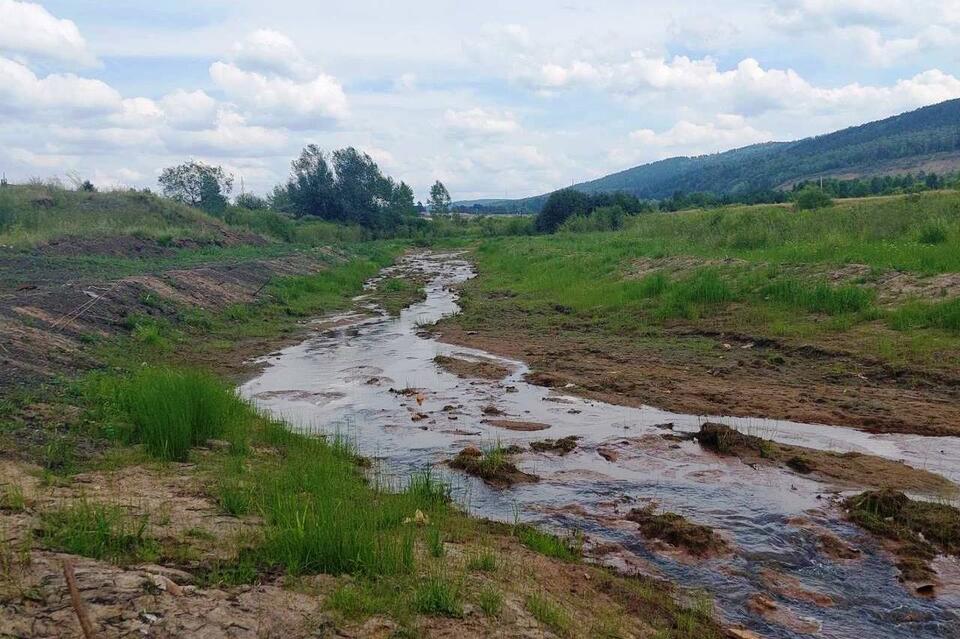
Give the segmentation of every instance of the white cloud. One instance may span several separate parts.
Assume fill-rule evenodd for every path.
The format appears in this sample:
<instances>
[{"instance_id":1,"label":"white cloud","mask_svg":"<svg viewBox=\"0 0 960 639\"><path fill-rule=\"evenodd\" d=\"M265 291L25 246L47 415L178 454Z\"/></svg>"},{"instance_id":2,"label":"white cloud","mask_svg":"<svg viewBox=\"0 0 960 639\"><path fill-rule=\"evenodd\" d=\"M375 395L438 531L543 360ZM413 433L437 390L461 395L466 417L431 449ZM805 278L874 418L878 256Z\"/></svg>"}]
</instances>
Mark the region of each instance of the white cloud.
<instances>
[{"instance_id":1,"label":"white cloud","mask_svg":"<svg viewBox=\"0 0 960 639\"><path fill-rule=\"evenodd\" d=\"M703 105L753 116L769 111L815 113L831 110L865 109L868 114L884 113L888 114L960 96L960 80L934 68L888 86L872 86L855 83L834 87L817 87L791 69L766 69L754 58L745 58L734 69L722 70L713 58L692 59L682 55L670 59L634 52L625 61L603 64L593 64L577 61L564 65L549 63L527 72L523 79L535 88L556 89L584 86L602 89L625 97L660 96L683 101L687 106Z\"/></svg>"},{"instance_id":2,"label":"white cloud","mask_svg":"<svg viewBox=\"0 0 960 639\"><path fill-rule=\"evenodd\" d=\"M771 132L759 129L750 123L742 116L733 114L719 114L710 120L697 122L686 120L681 120L668 129L659 133L647 128L635 130L629 134L630 145L626 147L618 147L611 150L609 156L613 164L617 165L662 159L680 155L702 155L772 140L774 136Z\"/></svg>"},{"instance_id":3,"label":"white cloud","mask_svg":"<svg viewBox=\"0 0 960 639\"><path fill-rule=\"evenodd\" d=\"M222 110L217 114L216 125L210 129L185 133L178 133L168 140L169 147L187 152L229 157L234 156L267 156L285 149L287 142L287 135L283 131L257 126L249 126L242 115L228 110Z\"/></svg>"},{"instance_id":4,"label":"white cloud","mask_svg":"<svg viewBox=\"0 0 960 639\"><path fill-rule=\"evenodd\" d=\"M302 82L279 76L269 76L256 72L244 70L232 64L219 61L210 66L210 75L219 88L231 99L250 111L251 117L259 121L270 122L281 121L292 127L308 126L319 129L324 120L339 120L347 117L349 113L347 98L339 82L332 76L320 74L311 80Z\"/></svg>"},{"instance_id":5,"label":"white cloud","mask_svg":"<svg viewBox=\"0 0 960 639\"><path fill-rule=\"evenodd\" d=\"M161 101L162 108L170 125L176 128L190 130L207 128L212 124L217 112L217 101L201 90L189 91L179 89L164 96Z\"/></svg>"},{"instance_id":6,"label":"white cloud","mask_svg":"<svg viewBox=\"0 0 960 639\"><path fill-rule=\"evenodd\" d=\"M25 113L54 112L77 116L114 113L122 109L122 98L117 91L102 81L84 78L71 74L53 74L40 78L24 65L8 58L0 57L0 111L4 110Z\"/></svg>"},{"instance_id":7,"label":"white cloud","mask_svg":"<svg viewBox=\"0 0 960 639\"><path fill-rule=\"evenodd\" d=\"M396 92L413 92L417 87L418 78L416 74L408 72L402 74L394 80L393 87Z\"/></svg>"},{"instance_id":8,"label":"white cloud","mask_svg":"<svg viewBox=\"0 0 960 639\"><path fill-rule=\"evenodd\" d=\"M39 4L11 0L0 0L0 51L43 57L80 65L90 65L96 62L95 58L89 51L86 43L75 24L71 20L57 19Z\"/></svg>"},{"instance_id":9,"label":"white cloud","mask_svg":"<svg viewBox=\"0 0 960 639\"><path fill-rule=\"evenodd\" d=\"M512 114L508 113L499 113L483 109L478 107L466 110L447 110L444 115L444 124L451 131L462 134L497 135L517 132L521 127Z\"/></svg>"},{"instance_id":10,"label":"white cloud","mask_svg":"<svg viewBox=\"0 0 960 639\"><path fill-rule=\"evenodd\" d=\"M316 75L316 69L302 55L292 40L284 34L273 30L261 29L252 33L243 40L234 44L231 58L239 67L268 74L275 74L300 80L307 80Z\"/></svg>"}]
</instances>

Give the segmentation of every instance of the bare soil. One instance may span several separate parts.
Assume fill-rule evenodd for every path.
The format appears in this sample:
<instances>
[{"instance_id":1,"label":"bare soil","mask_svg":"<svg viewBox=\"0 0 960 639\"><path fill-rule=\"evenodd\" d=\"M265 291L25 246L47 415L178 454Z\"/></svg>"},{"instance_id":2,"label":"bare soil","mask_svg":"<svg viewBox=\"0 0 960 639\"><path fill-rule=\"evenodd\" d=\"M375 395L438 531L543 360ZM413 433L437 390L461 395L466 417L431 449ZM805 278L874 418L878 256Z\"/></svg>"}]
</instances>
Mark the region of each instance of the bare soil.
<instances>
[{"instance_id":1,"label":"bare soil","mask_svg":"<svg viewBox=\"0 0 960 639\"><path fill-rule=\"evenodd\" d=\"M650 405L677 412L706 415L755 416L860 428L872 432L897 432L930 435L960 435L960 370L952 373L898 368L823 345L794 345L786 342L733 333L682 328L667 329L662 336L626 338L602 333L588 326L571 325L559 332L546 334L528 330L522 311L492 317L480 327L469 331L457 325L457 317L440 323L436 330L439 337L449 343L486 350L505 357L525 360L531 367L530 382L606 402L632 406Z\"/></svg>"},{"instance_id":2,"label":"bare soil","mask_svg":"<svg viewBox=\"0 0 960 639\"><path fill-rule=\"evenodd\" d=\"M434 358L434 362L445 370L462 378L477 378L498 381L506 377L511 371L506 367L492 360L470 360L458 357L439 355Z\"/></svg>"},{"instance_id":3,"label":"bare soil","mask_svg":"<svg viewBox=\"0 0 960 639\"><path fill-rule=\"evenodd\" d=\"M855 487L892 488L947 498L957 495L959 487L943 477L925 470L914 468L901 462L859 453L839 453L783 444L738 432L725 425L707 422L703 424L697 438L702 446L723 455L732 455L751 465L766 465L788 468L800 474L829 483L840 489Z\"/></svg>"}]
</instances>

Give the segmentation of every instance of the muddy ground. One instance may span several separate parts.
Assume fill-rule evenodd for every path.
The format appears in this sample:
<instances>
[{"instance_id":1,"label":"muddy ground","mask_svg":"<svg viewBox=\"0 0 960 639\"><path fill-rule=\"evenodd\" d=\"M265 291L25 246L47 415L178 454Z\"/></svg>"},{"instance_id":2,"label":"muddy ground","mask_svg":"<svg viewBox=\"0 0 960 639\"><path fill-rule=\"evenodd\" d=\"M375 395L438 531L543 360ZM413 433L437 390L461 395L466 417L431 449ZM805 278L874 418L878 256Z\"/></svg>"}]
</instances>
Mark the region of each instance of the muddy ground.
<instances>
[{"instance_id":1,"label":"muddy ground","mask_svg":"<svg viewBox=\"0 0 960 639\"><path fill-rule=\"evenodd\" d=\"M456 316L439 324L436 332L445 342L479 349L528 362L533 372L527 381L550 387L569 387L567 391L602 401L632 406L650 405L674 412L705 415L752 416L856 427L872 432L896 432L929 435L960 435L960 375L894 368L838 350L811 345L797 346L776 340L722 332L699 332L687 328L667 329L662 336L623 338L572 325L558 333L545 334L527 329L521 312L514 311L491 317L481 326L464 329Z\"/></svg>"}]
</instances>

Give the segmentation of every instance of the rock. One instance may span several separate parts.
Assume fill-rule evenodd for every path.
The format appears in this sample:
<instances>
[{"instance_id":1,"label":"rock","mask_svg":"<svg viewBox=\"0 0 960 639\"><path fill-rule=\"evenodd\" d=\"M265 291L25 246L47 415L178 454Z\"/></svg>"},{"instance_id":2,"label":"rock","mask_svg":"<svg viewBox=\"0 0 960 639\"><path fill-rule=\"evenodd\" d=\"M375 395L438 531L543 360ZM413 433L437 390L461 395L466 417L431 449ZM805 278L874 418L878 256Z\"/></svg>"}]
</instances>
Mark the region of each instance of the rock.
<instances>
[{"instance_id":1,"label":"rock","mask_svg":"<svg viewBox=\"0 0 960 639\"><path fill-rule=\"evenodd\" d=\"M617 461L619 457L618 453L611 449L602 447L597 449L598 454L602 457L609 462L613 463Z\"/></svg>"},{"instance_id":2,"label":"rock","mask_svg":"<svg viewBox=\"0 0 960 639\"><path fill-rule=\"evenodd\" d=\"M762 639L761 636L749 630L741 628L728 628L726 632L728 639Z\"/></svg>"}]
</instances>

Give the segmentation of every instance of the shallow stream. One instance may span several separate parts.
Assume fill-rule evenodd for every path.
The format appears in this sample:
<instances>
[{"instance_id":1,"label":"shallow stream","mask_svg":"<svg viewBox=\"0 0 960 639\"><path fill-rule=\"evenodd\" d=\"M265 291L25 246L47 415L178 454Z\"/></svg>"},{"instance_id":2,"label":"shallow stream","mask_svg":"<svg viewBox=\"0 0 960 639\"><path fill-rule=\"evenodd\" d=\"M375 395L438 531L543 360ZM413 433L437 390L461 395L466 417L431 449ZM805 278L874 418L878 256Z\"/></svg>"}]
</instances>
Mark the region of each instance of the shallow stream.
<instances>
[{"instance_id":1,"label":"shallow stream","mask_svg":"<svg viewBox=\"0 0 960 639\"><path fill-rule=\"evenodd\" d=\"M241 393L298 428L345 434L353 439L362 454L381 459L385 472L400 475L427 468L448 474L462 503L476 515L508 521L518 518L552 527L582 530L591 542L620 545L604 559L624 570L660 575L687 587L704 589L714 597L725 619L772 638L960 637L960 598L948 589L933 600L916 596L899 583L891 559L858 529L842 521L828 486L783 470L749 465L702 450L696 442L665 439L663 434L696 431L704 421L721 421L745 432L778 441L826 450L863 452L899 460L960 481L960 438L868 434L858 430L774 420L696 416L645 408L623 407L575 397L524 382L526 365L476 350L448 345L423 335L419 327L458 312L455 287L473 276L472 266L456 254L412 254L380 276L410 271L428 276L427 299L404 310L399 317L347 315L324 319L304 342L265 357L263 373L241 387ZM579 435L578 449L565 456L527 452L516 458L521 469L541 476L541 482L498 491L448 470L442 464L464 447L519 443ZM622 516L649 503L718 529L736 550L731 554L705 561L685 556L644 540ZM433 362L436 355L495 360L513 370L503 381L460 379ZM518 432L490 425L483 409L493 406L507 414L502 418L549 424L548 431ZM823 553L819 541L827 533L862 551L858 560L839 560ZM937 567L960 583L960 566L955 559L939 559ZM759 615L748 602L759 594L778 606ZM392 390L419 388L422 402Z\"/></svg>"}]
</instances>

